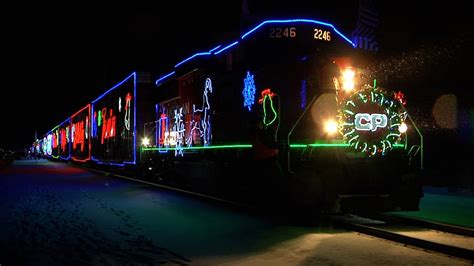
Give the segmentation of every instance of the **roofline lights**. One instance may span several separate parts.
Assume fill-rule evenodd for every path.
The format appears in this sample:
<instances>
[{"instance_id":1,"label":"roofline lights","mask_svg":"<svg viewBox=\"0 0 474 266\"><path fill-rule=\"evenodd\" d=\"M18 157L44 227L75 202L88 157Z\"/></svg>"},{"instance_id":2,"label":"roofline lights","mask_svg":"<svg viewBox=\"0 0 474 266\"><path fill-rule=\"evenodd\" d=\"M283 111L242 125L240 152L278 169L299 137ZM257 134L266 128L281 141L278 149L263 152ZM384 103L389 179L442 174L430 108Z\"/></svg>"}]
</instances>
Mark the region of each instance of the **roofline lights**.
<instances>
[{"instance_id":1,"label":"roofline lights","mask_svg":"<svg viewBox=\"0 0 474 266\"><path fill-rule=\"evenodd\" d=\"M332 24L316 20L308 19L287 19L285 20L266 20L262 22L250 30L243 34L240 38L242 40L266 24L279 23L309 23L326 26L331 28L342 38L346 41L353 47L355 48L357 45L354 43L347 37L343 34ZM193 55L181 61L174 66L174 69L185 63L197 57L207 55L217 55L230 48L238 44L240 41L235 41L214 53L214 52L222 46L219 45L212 49L207 52L200 52ZM158 86L160 82L172 75L176 73L173 71L168 74L161 77L155 82Z\"/></svg>"},{"instance_id":2,"label":"roofline lights","mask_svg":"<svg viewBox=\"0 0 474 266\"><path fill-rule=\"evenodd\" d=\"M128 81L131 77L135 77L133 78L136 79L136 72L134 72L131 74L123 80L122 81L118 83L114 86L101 95L96 99L93 102L92 100L92 104L93 104L101 99L110 92L116 88L120 86L125 82Z\"/></svg>"},{"instance_id":3,"label":"roofline lights","mask_svg":"<svg viewBox=\"0 0 474 266\"><path fill-rule=\"evenodd\" d=\"M161 81L169 77L174 74L175 74L175 71L173 71L159 78L155 83L157 85L159 85Z\"/></svg>"},{"instance_id":4,"label":"roofline lights","mask_svg":"<svg viewBox=\"0 0 474 266\"><path fill-rule=\"evenodd\" d=\"M232 43L221 49L214 53L216 55L236 45L240 42L236 41Z\"/></svg>"},{"instance_id":5,"label":"roofline lights","mask_svg":"<svg viewBox=\"0 0 474 266\"><path fill-rule=\"evenodd\" d=\"M177 67L194 58L198 56L209 55L211 55L211 52L199 52L201 53L197 53L187 58L175 65L175 67Z\"/></svg>"},{"instance_id":6,"label":"roofline lights","mask_svg":"<svg viewBox=\"0 0 474 266\"><path fill-rule=\"evenodd\" d=\"M213 52L221 47L221 45L219 45L206 52L200 52L193 55L176 64L175 67L175 68L191 60L196 57L201 56L208 55L212 55L212 51Z\"/></svg>"}]
</instances>

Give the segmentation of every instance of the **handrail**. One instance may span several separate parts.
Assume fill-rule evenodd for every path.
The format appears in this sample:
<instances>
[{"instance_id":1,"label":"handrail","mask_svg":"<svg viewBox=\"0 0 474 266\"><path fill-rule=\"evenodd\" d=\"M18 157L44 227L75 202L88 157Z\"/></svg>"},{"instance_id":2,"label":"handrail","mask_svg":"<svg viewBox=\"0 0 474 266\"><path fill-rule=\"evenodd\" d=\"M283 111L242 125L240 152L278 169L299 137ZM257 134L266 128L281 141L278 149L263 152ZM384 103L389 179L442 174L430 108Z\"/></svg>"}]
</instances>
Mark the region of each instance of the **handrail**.
<instances>
[{"instance_id":1,"label":"handrail","mask_svg":"<svg viewBox=\"0 0 474 266\"><path fill-rule=\"evenodd\" d=\"M420 137L420 147L421 151L420 158L420 169L423 170L424 168L424 146L423 135L422 135L420 130L419 129L416 125L414 121L407 111L403 105L404 104L400 104L400 105L407 115L411 123Z\"/></svg>"},{"instance_id":2,"label":"handrail","mask_svg":"<svg viewBox=\"0 0 474 266\"><path fill-rule=\"evenodd\" d=\"M306 107L293 126L289 132L287 136L287 164L288 172L292 174L295 173L291 170L290 159L290 155L291 151L290 144L290 137L292 133L303 117L316 100L318 94L315 94L310 102Z\"/></svg>"},{"instance_id":3,"label":"handrail","mask_svg":"<svg viewBox=\"0 0 474 266\"><path fill-rule=\"evenodd\" d=\"M413 154L413 156L416 156L417 154L420 150L420 145L413 145L412 147L411 145L410 151L409 149L408 155L410 155L413 149L416 148L416 150Z\"/></svg>"}]
</instances>

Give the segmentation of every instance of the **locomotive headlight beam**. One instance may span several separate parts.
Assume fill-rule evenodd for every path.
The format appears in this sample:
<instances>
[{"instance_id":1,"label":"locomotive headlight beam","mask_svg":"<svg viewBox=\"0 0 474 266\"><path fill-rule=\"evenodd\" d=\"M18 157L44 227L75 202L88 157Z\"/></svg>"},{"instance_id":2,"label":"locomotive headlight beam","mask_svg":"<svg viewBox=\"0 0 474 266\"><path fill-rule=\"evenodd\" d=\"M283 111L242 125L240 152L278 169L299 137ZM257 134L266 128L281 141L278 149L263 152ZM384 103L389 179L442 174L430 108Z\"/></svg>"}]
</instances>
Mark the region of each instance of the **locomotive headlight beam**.
<instances>
[{"instance_id":1,"label":"locomotive headlight beam","mask_svg":"<svg viewBox=\"0 0 474 266\"><path fill-rule=\"evenodd\" d=\"M329 120L325 122L325 124L324 128L326 132L330 135L331 135L337 132L338 128L338 123L333 120Z\"/></svg>"},{"instance_id":2,"label":"locomotive headlight beam","mask_svg":"<svg viewBox=\"0 0 474 266\"><path fill-rule=\"evenodd\" d=\"M401 133L405 133L407 130L408 129L406 123L404 122L402 122L399 127L399 132Z\"/></svg>"},{"instance_id":3,"label":"locomotive headlight beam","mask_svg":"<svg viewBox=\"0 0 474 266\"><path fill-rule=\"evenodd\" d=\"M355 73L353 69L351 68L347 68L342 71L342 89L346 91L347 92L349 92L353 90L355 85Z\"/></svg>"}]
</instances>

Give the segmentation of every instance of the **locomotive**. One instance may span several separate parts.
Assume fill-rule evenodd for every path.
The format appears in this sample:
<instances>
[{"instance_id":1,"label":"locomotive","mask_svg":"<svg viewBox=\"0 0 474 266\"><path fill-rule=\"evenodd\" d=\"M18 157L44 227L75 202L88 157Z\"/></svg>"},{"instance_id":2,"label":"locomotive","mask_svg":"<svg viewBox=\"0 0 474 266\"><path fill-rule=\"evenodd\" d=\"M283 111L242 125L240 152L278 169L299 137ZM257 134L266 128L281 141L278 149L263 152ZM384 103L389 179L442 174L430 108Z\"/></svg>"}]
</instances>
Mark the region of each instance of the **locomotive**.
<instances>
[{"instance_id":1,"label":"locomotive","mask_svg":"<svg viewBox=\"0 0 474 266\"><path fill-rule=\"evenodd\" d=\"M272 205L289 204L293 206L307 206L336 212L362 209L385 210L417 210L421 196L420 174L423 167L423 136L405 108L406 102L402 92L391 92L380 87L365 67L368 56L332 24L312 19L264 20L234 40L202 50L176 63L172 69L151 82L149 73L134 72L72 115L34 143L34 149L49 158L132 172L140 178L160 184L250 203L266 202Z\"/></svg>"}]
</instances>

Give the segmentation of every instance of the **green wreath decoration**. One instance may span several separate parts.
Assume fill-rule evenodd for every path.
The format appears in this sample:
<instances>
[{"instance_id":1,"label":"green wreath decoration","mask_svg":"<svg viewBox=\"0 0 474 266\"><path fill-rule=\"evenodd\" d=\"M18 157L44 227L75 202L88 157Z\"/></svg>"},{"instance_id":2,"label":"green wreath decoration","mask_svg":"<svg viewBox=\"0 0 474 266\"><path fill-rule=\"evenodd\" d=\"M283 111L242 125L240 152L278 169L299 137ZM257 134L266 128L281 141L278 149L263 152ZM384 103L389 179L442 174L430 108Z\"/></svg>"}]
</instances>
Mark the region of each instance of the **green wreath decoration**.
<instances>
[{"instance_id":1,"label":"green wreath decoration","mask_svg":"<svg viewBox=\"0 0 474 266\"><path fill-rule=\"evenodd\" d=\"M357 151L366 153L371 156L379 154L383 155L402 139L399 127L405 120L406 114L399 101L384 90L380 88L371 87L370 85L364 85L361 90L354 93L341 103L338 110L339 124L339 132L343 137L345 142L352 148Z\"/></svg>"}]
</instances>

